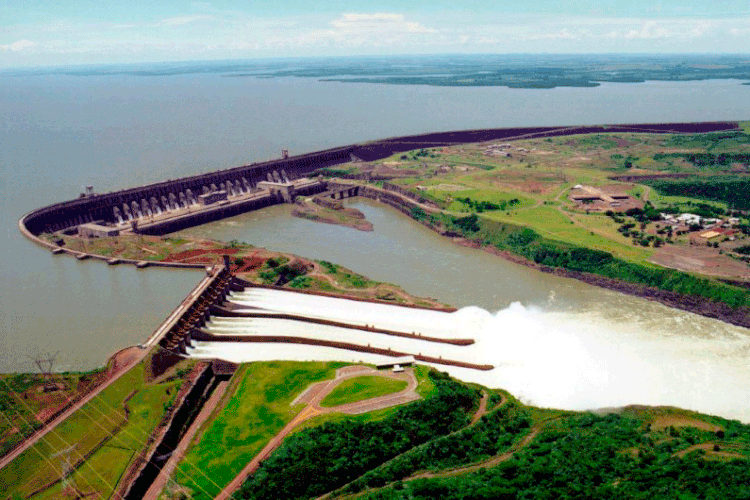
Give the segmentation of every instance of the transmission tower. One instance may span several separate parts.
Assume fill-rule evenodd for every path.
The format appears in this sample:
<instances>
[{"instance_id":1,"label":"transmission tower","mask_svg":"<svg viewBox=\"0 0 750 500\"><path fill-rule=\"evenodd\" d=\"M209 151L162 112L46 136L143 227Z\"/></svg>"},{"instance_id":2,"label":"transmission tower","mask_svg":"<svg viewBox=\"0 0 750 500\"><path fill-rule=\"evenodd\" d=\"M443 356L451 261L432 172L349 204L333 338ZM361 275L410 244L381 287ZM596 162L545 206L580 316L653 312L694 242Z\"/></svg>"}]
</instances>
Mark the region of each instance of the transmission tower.
<instances>
[{"instance_id":1,"label":"transmission tower","mask_svg":"<svg viewBox=\"0 0 750 500\"><path fill-rule=\"evenodd\" d=\"M73 464L71 459L71 455L76 446L75 444L50 456L50 458L60 458L61 490L63 494L70 489L75 499L80 499L86 496L77 486L71 476L74 470Z\"/></svg>"}]
</instances>

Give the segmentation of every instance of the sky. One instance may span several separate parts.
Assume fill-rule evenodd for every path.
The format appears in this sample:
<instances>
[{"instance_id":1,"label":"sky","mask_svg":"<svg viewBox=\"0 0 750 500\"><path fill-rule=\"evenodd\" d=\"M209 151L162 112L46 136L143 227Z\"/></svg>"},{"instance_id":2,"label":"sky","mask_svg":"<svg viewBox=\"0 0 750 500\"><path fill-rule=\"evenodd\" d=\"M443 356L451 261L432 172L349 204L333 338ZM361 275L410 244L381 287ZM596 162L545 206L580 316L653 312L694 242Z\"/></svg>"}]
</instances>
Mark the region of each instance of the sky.
<instances>
[{"instance_id":1,"label":"sky","mask_svg":"<svg viewBox=\"0 0 750 500\"><path fill-rule=\"evenodd\" d=\"M501 0L426 0L280 0L181 2L158 0L79 0L5 0L0 3L0 68L78 64L98 64L279 57L481 53L750 53L750 2L746 0L670 0L654 1L632 0Z\"/></svg>"}]
</instances>

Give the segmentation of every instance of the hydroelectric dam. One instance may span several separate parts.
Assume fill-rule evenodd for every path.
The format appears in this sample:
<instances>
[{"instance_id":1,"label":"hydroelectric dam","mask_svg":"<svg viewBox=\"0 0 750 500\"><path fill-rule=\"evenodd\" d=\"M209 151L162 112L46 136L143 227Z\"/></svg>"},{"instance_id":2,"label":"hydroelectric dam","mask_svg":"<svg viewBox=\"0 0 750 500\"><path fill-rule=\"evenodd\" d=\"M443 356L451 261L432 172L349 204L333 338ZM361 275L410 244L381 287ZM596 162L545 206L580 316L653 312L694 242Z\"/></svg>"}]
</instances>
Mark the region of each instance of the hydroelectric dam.
<instances>
[{"instance_id":1,"label":"hydroelectric dam","mask_svg":"<svg viewBox=\"0 0 750 500\"><path fill-rule=\"evenodd\" d=\"M19 228L25 236L56 253L69 253L80 259L95 258L112 264L129 263L141 267L156 266L205 268L200 264L187 264L109 258L64 247L55 233L78 234L82 236L106 236L122 233L163 234L280 203L293 202L296 196L325 193L340 197L353 196L366 189L337 185L315 176L316 171L353 161L373 161L410 150L495 140L508 140L590 133L632 132L663 133L696 133L735 129L736 122L516 128L447 132L401 137L347 146L291 157L284 152L282 158L108 193L95 193L91 188L74 200L58 203L32 211L19 219ZM201 346L215 343L264 345L292 343L386 357L411 356L424 362L485 370L493 369L488 365L478 365L462 358L462 348L473 343L472 339L456 338L454 333L461 330L449 311L419 311L399 306L372 303L365 307L354 307L354 300L257 287L232 276L227 265L208 269L208 281L192 292L145 346L156 344L162 347L154 358L157 365L170 366L170 360L189 354L200 357L205 353ZM355 311L355 316L339 317L339 311ZM449 325L446 332L434 325Z\"/></svg>"}]
</instances>

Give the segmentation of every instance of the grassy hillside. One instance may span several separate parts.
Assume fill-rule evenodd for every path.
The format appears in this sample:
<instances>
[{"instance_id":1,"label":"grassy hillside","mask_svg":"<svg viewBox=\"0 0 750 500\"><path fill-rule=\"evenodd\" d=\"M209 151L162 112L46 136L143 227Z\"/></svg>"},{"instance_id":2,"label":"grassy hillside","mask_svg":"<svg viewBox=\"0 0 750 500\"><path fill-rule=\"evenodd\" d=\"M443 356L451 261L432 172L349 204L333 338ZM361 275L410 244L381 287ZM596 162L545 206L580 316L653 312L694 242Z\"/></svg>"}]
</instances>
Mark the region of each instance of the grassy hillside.
<instances>
[{"instance_id":1,"label":"grassy hillside","mask_svg":"<svg viewBox=\"0 0 750 500\"><path fill-rule=\"evenodd\" d=\"M225 404L215 417L204 426L175 473L175 481L190 491L194 499L209 499L214 497L283 427L295 417L304 406L300 405L291 406L292 402L309 384L333 377L336 369L343 363L311 363L281 361L277 362L260 362L243 365L234 378L235 384L228 392ZM196 468L200 469L204 474L196 474Z\"/></svg>"},{"instance_id":2,"label":"grassy hillside","mask_svg":"<svg viewBox=\"0 0 750 500\"><path fill-rule=\"evenodd\" d=\"M65 475L71 485L83 492L107 499L116 487L124 471L141 449L172 403L182 382L175 378L153 382L146 379L143 362L130 370L104 391L0 471L0 494L2 498L71 499L72 490L62 491L60 479Z\"/></svg>"},{"instance_id":3,"label":"grassy hillside","mask_svg":"<svg viewBox=\"0 0 750 500\"><path fill-rule=\"evenodd\" d=\"M411 403L377 421L365 422L344 417L296 433L268 458L234 497L246 499L313 499L325 494L327 498L400 499L589 498L748 498L750 481L750 425L672 408L634 407L603 415L533 408L504 393L483 389L493 394L485 414L472 424L478 394L476 388L433 371L429 375L436 388L426 400Z\"/></svg>"},{"instance_id":4,"label":"grassy hillside","mask_svg":"<svg viewBox=\"0 0 750 500\"><path fill-rule=\"evenodd\" d=\"M375 376L369 376L346 380L340 384L320 402L322 407L332 407L378 397L401 391L407 387L407 382L400 380L396 380Z\"/></svg>"}]
</instances>

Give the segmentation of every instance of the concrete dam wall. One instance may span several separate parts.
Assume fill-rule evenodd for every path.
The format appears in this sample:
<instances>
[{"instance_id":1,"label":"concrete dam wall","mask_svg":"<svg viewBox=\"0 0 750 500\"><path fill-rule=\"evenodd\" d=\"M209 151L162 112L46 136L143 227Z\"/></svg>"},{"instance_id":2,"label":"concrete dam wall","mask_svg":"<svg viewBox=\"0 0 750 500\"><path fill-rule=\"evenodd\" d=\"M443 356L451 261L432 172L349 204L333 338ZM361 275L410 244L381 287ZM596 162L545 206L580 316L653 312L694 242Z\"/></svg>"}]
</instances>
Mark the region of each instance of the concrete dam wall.
<instances>
[{"instance_id":1,"label":"concrete dam wall","mask_svg":"<svg viewBox=\"0 0 750 500\"><path fill-rule=\"evenodd\" d=\"M316 170L346 163L354 159L373 161L385 158L393 154L420 148L438 147L493 140L515 140L587 133L634 132L653 133L699 133L738 129L737 122L707 122L700 123L618 125L606 126L541 127L495 129L444 132L392 138L340 147L313 153L247 165L102 194L84 193L80 198L43 207L23 216L19 222L20 229L29 238L47 246L52 246L37 237L42 234L63 230L94 222L105 225L120 224L135 220L146 221L150 218L152 222L144 225L142 233L160 234L215 220L283 201L280 193L261 189L259 184L264 182L281 184L307 175ZM189 210L191 206L197 206L199 201L221 199L221 195L243 198L229 205L221 202L211 205L211 210L202 210L200 214L180 215L179 220L153 222L153 217L179 210ZM314 188L308 187L309 192L315 192ZM297 193L307 194L303 189Z\"/></svg>"},{"instance_id":2,"label":"concrete dam wall","mask_svg":"<svg viewBox=\"0 0 750 500\"><path fill-rule=\"evenodd\" d=\"M201 196L221 192L232 194L248 194L259 191L258 184L262 182L283 182L301 177L312 171L350 161L354 145L288 158L237 167L138 187L109 193L85 195L77 199L40 208L24 216L20 222L21 230L30 238L46 232L52 232L96 221L112 224L154 214L161 214L196 204ZM253 199L246 210L280 202L278 196L263 200ZM234 214L219 213L220 217ZM196 220L197 224L209 220Z\"/></svg>"}]
</instances>

